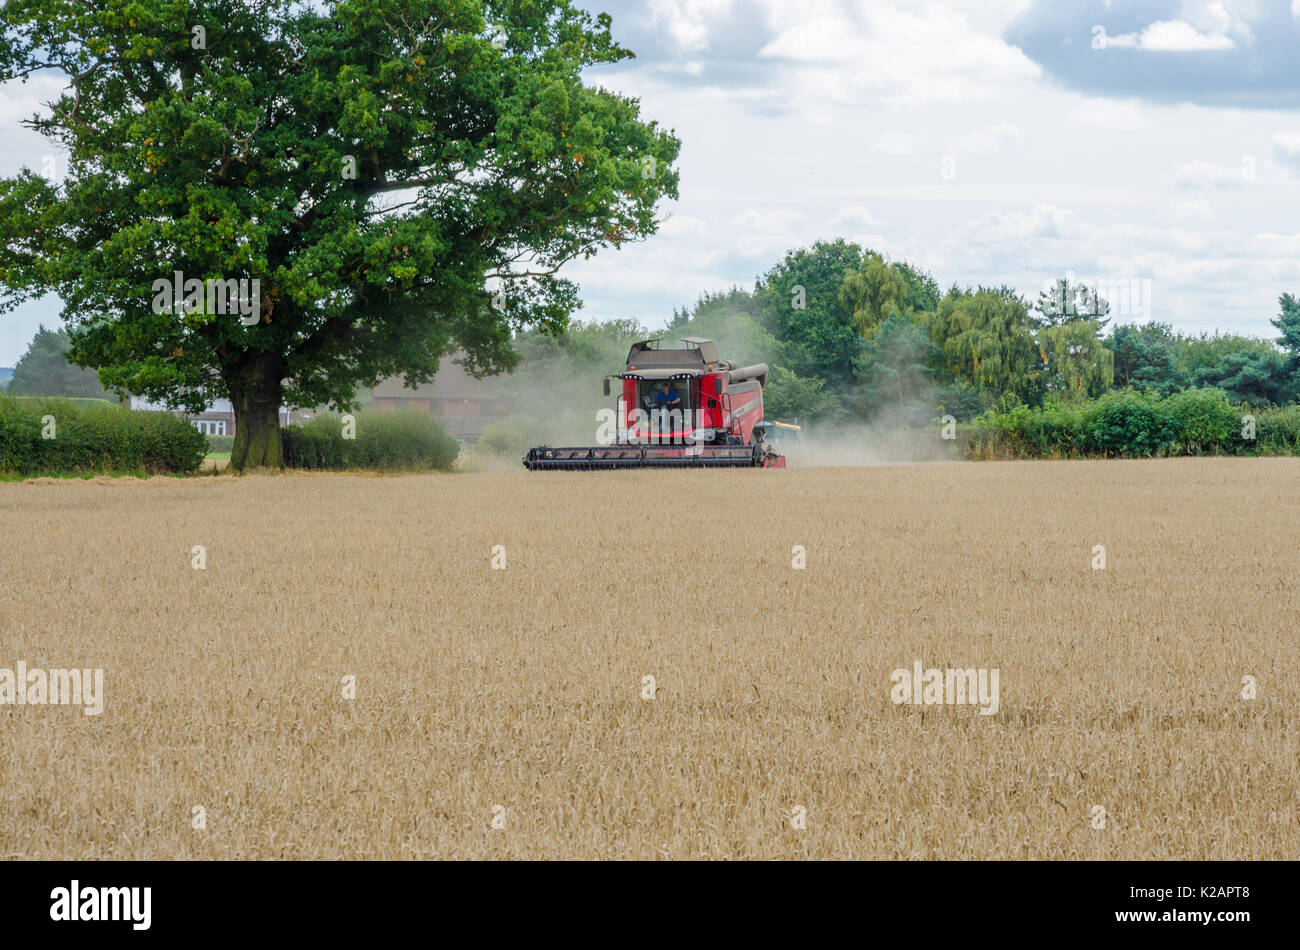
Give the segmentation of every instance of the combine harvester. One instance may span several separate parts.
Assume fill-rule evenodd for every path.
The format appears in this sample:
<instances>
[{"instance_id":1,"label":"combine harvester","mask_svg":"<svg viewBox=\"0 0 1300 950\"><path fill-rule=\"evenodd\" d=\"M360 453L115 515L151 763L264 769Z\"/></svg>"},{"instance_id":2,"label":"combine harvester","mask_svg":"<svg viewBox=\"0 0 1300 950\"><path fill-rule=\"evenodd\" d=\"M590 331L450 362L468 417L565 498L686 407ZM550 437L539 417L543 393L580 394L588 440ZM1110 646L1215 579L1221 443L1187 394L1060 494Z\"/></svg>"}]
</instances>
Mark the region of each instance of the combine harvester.
<instances>
[{"instance_id":1,"label":"combine harvester","mask_svg":"<svg viewBox=\"0 0 1300 950\"><path fill-rule=\"evenodd\" d=\"M799 427L763 421L762 393L769 372L766 363L738 367L732 362L719 360L714 341L690 337L682 339L687 348L659 348L657 339L638 342L630 348L625 372L616 375L623 383L613 411L616 428L614 444L586 447L538 447L530 449L522 462L528 470L714 467L746 467L785 468L785 458L776 452L767 436L770 426L792 429ZM611 395L610 377L604 378L604 393Z\"/></svg>"}]
</instances>

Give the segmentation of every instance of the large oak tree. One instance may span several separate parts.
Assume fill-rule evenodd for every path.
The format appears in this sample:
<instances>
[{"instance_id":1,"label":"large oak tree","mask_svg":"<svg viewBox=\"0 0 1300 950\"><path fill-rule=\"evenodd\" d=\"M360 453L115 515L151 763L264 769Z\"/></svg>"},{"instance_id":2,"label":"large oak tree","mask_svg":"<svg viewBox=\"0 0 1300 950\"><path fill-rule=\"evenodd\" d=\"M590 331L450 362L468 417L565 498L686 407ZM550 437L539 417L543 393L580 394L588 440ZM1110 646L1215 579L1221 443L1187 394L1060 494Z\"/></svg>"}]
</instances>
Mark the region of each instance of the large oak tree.
<instances>
[{"instance_id":1,"label":"large oak tree","mask_svg":"<svg viewBox=\"0 0 1300 950\"><path fill-rule=\"evenodd\" d=\"M657 202L676 196L678 139L639 115L639 102L583 83L583 69L632 56L613 40L607 15L593 17L565 0L343 0L325 5L273 0L8 0L0 11L0 79L52 71L68 80L63 94L27 123L61 149L60 175L24 172L0 183L0 283L7 308L50 291L62 297L75 362L97 368L105 384L195 412L218 395L232 399L238 424L232 462L236 468L280 465L279 406L349 405L357 387L392 374L416 383L432 379L440 358L460 348L471 373L512 368L511 330L526 327L560 330L578 303L576 287L556 273L563 263L655 232ZM155 282L179 271L187 281L258 280L243 314L197 293L187 306L158 306Z\"/></svg>"}]
</instances>

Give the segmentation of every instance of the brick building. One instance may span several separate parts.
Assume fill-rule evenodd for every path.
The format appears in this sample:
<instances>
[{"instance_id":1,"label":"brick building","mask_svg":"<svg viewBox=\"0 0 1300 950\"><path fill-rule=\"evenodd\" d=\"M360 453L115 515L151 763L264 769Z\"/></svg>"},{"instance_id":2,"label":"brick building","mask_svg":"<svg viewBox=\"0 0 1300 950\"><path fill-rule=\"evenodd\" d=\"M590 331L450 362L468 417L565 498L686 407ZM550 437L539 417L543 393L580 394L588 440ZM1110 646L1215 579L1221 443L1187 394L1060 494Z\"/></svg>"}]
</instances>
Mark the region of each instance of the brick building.
<instances>
[{"instance_id":1,"label":"brick building","mask_svg":"<svg viewBox=\"0 0 1300 950\"><path fill-rule=\"evenodd\" d=\"M440 418L449 433L463 443L475 443L485 425L497 417L507 414L515 405L508 383L509 377L499 376L476 379L453 361L454 356L442 359L433 383L407 388L400 377L387 378L372 390L371 408L378 410L393 410L404 409L426 413Z\"/></svg>"}]
</instances>

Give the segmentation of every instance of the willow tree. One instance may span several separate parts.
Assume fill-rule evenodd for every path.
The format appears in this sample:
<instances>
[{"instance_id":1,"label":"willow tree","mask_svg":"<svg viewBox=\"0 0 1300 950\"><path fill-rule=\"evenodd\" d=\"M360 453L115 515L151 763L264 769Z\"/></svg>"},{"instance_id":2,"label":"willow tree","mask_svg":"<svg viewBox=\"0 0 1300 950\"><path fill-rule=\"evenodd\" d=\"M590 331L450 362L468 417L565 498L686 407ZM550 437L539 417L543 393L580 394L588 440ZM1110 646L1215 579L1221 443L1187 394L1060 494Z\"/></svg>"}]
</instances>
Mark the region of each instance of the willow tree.
<instances>
[{"instance_id":1,"label":"willow tree","mask_svg":"<svg viewBox=\"0 0 1300 950\"><path fill-rule=\"evenodd\" d=\"M658 201L676 196L678 139L639 115L639 102L583 83L583 69L631 57L611 36L608 15L593 17L566 0L339 0L335 3L139 0L9 0L0 10L0 78L11 80L51 71L67 80L62 94L25 123L53 142L57 166L0 180L0 283L6 308L49 292L62 298L75 363L96 367L104 384L195 412L221 395L234 402L236 429L234 468L280 465L279 406L350 405L358 386L399 374L412 384L431 381L442 357L459 349L469 372L480 374L512 368L511 331L528 326L559 331L579 304L576 287L557 272L565 262L654 233Z\"/></svg>"},{"instance_id":2,"label":"willow tree","mask_svg":"<svg viewBox=\"0 0 1300 950\"><path fill-rule=\"evenodd\" d=\"M996 398L1010 391L1025 402L1036 402L1041 391L1043 371L1033 332L1034 328L1024 301L1010 288L962 290L954 286L943 299L930 322L931 337L942 352L946 370L953 380L967 383L987 397Z\"/></svg>"},{"instance_id":3,"label":"willow tree","mask_svg":"<svg viewBox=\"0 0 1300 950\"><path fill-rule=\"evenodd\" d=\"M839 301L851 314L850 320L866 340L871 340L884 322L893 316L906 317L905 301L908 289L903 273L874 251L867 251L861 268L846 273L839 291Z\"/></svg>"}]
</instances>

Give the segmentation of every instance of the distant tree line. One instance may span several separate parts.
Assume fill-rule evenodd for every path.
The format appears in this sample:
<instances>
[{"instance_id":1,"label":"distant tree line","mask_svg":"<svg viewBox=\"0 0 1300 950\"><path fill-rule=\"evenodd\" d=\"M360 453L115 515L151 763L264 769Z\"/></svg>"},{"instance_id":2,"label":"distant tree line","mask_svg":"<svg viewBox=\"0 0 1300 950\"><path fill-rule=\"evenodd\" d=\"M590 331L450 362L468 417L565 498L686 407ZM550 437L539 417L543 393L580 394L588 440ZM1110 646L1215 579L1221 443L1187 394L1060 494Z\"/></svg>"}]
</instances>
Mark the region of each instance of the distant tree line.
<instances>
[{"instance_id":1,"label":"distant tree line","mask_svg":"<svg viewBox=\"0 0 1300 950\"><path fill-rule=\"evenodd\" d=\"M1131 391L1162 399L1190 389L1218 388L1232 405L1259 408L1290 405L1300 398L1300 298L1283 293L1273 325L1281 333L1275 342L1233 334L1181 333L1165 322L1113 325L1111 305L1097 289L1061 279L1031 302L1009 287L950 287L945 293L925 270L838 239L791 251L757 280L753 291L738 288L701 295L694 306L675 310L666 331L650 331L634 318L573 324L559 335L533 329L517 334L512 342L523 361L508 386L525 395L506 442L590 438L592 411L605 405L598 378L621 368L631 341L658 335L671 339L694 335L716 339L723 358L771 365L765 400L768 418L830 424L862 422L921 427L949 414L960 422L1003 414L1016 407L1040 409L1089 403L1113 391ZM40 328L8 387L10 394L104 396L94 372L67 363L67 333Z\"/></svg>"},{"instance_id":2,"label":"distant tree line","mask_svg":"<svg viewBox=\"0 0 1300 950\"><path fill-rule=\"evenodd\" d=\"M753 291L738 288L702 295L692 307L675 310L667 331L651 334L634 319L572 326L559 338L533 330L516 337L526 380L565 379L564 391L585 405L596 374L618 370L630 341L652 335L674 338L691 335L716 339L724 359L767 362L773 367L764 400L769 418L840 423L854 420L923 426L946 414L965 422L985 412L1093 400L1110 391L1128 389L1163 397L1194 388L1217 387L1231 403L1259 407L1287 405L1300 397L1300 300L1290 294L1281 295L1277 343L1233 334L1182 334L1164 322L1112 326L1111 305L1096 289L1062 280L1030 302L1010 287L941 288L926 271L839 239L791 251L757 280Z\"/></svg>"}]
</instances>

